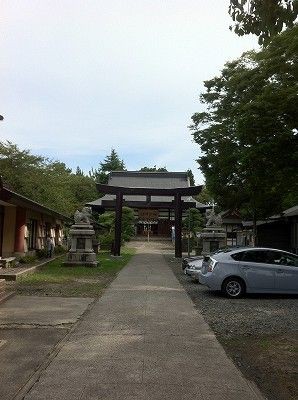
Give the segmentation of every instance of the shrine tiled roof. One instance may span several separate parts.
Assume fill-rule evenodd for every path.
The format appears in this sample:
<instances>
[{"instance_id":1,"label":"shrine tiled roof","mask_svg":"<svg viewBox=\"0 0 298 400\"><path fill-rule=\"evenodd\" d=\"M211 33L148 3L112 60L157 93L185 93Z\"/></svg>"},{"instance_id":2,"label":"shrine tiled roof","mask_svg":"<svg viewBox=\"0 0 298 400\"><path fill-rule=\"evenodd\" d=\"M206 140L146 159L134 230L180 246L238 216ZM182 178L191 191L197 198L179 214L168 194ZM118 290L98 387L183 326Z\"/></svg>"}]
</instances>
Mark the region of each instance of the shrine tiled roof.
<instances>
[{"instance_id":1,"label":"shrine tiled roof","mask_svg":"<svg viewBox=\"0 0 298 400\"><path fill-rule=\"evenodd\" d=\"M185 188L190 187L189 179L186 172L150 172L128 171L119 171L115 172L110 172L108 185L121 187L142 188L155 188L162 189ZM93 206L101 206L107 202L113 202L115 199L115 195L111 194L107 194L102 197L92 202L89 202L88 205ZM123 200L128 203L135 203L146 202L147 198L143 195L124 195ZM151 196L151 203L170 203L174 200L174 196ZM210 207L197 201L193 197L187 196L182 196L182 200L186 203L193 203L193 206L199 208L208 208Z\"/></svg>"}]
</instances>

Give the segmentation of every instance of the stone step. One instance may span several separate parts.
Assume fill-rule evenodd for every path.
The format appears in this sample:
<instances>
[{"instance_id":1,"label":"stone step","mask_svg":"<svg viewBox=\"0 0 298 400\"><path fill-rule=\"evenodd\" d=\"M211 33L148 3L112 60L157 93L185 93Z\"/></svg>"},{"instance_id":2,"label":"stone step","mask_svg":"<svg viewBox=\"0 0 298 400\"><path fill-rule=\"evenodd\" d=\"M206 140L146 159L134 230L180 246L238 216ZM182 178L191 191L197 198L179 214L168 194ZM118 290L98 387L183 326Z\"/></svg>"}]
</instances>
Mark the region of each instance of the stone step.
<instances>
[{"instance_id":1,"label":"stone step","mask_svg":"<svg viewBox=\"0 0 298 400\"><path fill-rule=\"evenodd\" d=\"M9 291L11 292L6 291L6 283L5 279L0 279L0 303L1 303L6 300L13 295L14 295L14 292Z\"/></svg>"},{"instance_id":2,"label":"stone step","mask_svg":"<svg viewBox=\"0 0 298 400\"><path fill-rule=\"evenodd\" d=\"M4 293L5 294L6 287L6 283L5 279L0 279L0 299Z\"/></svg>"}]
</instances>

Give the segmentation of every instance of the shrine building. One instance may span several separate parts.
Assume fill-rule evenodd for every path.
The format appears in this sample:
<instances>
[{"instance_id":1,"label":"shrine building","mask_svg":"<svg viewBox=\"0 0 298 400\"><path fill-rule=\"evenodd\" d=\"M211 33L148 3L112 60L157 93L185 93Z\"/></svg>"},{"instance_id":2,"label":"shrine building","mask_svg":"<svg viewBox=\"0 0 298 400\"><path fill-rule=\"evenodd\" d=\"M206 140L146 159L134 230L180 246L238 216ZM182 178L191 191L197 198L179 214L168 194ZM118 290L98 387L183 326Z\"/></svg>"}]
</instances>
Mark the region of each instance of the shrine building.
<instances>
[{"instance_id":1,"label":"shrine building","mask_svg":"<svg viewBox=\"0 0 298 400\"><path fill-rule=\"evenodd\" d=\"M71 219L64 215L11 190L4 186L0 176L0 258L15 256L21 257L27 254L32 255L37 251L44 248L48 236L52 237L56 245L62 244L62 239L64 235L64 230L65 224L71 222Z\"/></svg>"},{"instance_id":2,"label":"shrine building","mask_svg":"<svg viewBox=\"0 0 298 400\"><path fill-rule=\"evenodd\" d=\"M174 196L168 196L162 195L164 189L175 189L177 188L184 189L190 188L190 184L188 176L186 172L150 172L128 171L118 171L109 173L108 186L124 188L131 188L132 193L137 188L151 188L156 190L156 194L160 189L160 195L123 194L123 206L131 207L134 211L136 220L136 235L145 236L150 229L150 235L158 237L171 237L172 228L175 224L175 209ZM95 211L103 212L106 211L111 211L116 209L116 194L105 194L104 196L94 201L87 204ZM198 208L203 214L210 206L200 203L191 196L185 196L181 195L182 209L182 221L185 216L185 213L188 208Z\"/></svg>"}]
</instances>

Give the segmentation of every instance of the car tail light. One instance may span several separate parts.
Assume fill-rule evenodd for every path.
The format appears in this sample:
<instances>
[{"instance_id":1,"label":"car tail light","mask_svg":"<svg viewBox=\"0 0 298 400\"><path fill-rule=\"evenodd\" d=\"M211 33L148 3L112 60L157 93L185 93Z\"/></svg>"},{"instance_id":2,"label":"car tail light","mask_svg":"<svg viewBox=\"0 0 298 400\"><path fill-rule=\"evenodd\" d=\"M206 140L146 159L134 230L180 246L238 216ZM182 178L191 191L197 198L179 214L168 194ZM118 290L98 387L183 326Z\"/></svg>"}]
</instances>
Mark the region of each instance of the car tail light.
<instances>
[{"instance_id":1,"label":"car tail light","mask_svg":"<svg viewBox=\"0 0 298 400\"><path fill-rule=\"evenodd\" d=\"M212 272L214 268L217 264L218 262L215 260L211 258L210 257L210 261L208 267L208 272Z\"/></svg>"}]
</instances>

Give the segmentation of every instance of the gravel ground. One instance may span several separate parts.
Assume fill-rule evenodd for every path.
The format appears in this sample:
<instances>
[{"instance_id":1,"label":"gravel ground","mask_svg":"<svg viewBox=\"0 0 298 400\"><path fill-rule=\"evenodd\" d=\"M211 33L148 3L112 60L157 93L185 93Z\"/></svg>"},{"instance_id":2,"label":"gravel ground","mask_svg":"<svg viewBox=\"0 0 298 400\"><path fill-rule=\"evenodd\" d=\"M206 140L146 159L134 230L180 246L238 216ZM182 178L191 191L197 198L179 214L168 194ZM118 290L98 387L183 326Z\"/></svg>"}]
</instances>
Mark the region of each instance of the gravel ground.
<instances>
[{"instance_id":1,"label":"gravel ground","mask_svg":"<svg viewBox=\"0 0 298 400\"><path fill-rule=\"evenodd\" d=\"M265 294L251 295L247 295L243 298L235 300L226 298L219 293L210 291L207 287L193 282L190 277L184 275L181 266L181 262L175 259L171 256L165 256L174 273L189 295L197 307L203 314L206 320L216 334L228 336L241 335L267 335L276 334L293 333L298 331L298 295L271 295Z\"/></svg>"},{"instance_id":2,"label":"gravel ground","mask_svg":"<svg viewBox=\"0 0 298 400\"><path fill-rule=\"evenodd\" d=\"M243 298L235 300L226 298L218 292L212 292L205 286L193 282L190 277L184 275L181 266L181 262L170 256L165 256L174 273L198 309L203 314L206 321L213 330L227 353L246 377L257 385L267 400L298 400L298 359L297 355L298 347L298 295L247 295Z\"/></svg>"}]
</instances>

